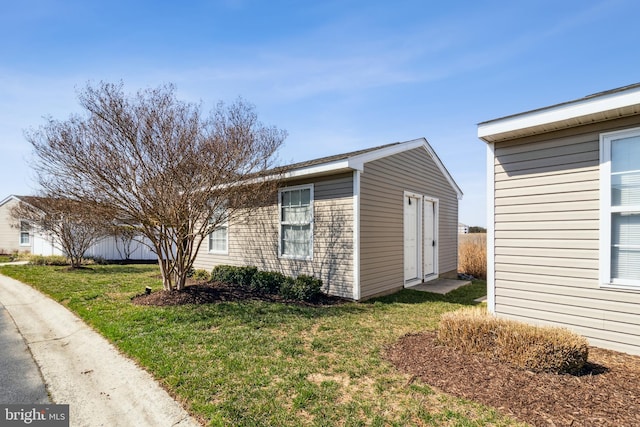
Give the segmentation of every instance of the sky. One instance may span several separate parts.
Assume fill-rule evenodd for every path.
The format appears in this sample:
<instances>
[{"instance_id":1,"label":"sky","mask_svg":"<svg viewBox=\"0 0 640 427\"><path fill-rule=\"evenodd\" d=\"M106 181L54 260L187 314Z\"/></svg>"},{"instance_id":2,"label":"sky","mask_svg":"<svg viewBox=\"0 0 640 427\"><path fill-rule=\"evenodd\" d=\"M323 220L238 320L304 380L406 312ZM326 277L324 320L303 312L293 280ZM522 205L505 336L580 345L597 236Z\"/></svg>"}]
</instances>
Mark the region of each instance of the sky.
<instances>
[{"instance_id":1,"label":"sky","mask_svg":"<svg viewBox=\"0 0 640 427\"><path fill-rule=\"evenodd\" d=\"M41 127L48 117L61 120L82 112L76 95L90 83L122 81L128 93L173 82L180 100L201 103L207 112L219 101L231 103L240 97L255 105L260 120L289 132L279 156L284 164L423 137L427 139L465 195L460 202L459 220L467 225L486 226L486 145L477 138L477 123L571 100L640 81L640 3L636 0L435 1L427 0L287 0L125 0L0 0L0 200L11 194L36 194L37 188L30 165L32 150L23 133Z\"/></svg>"}]
</instances>

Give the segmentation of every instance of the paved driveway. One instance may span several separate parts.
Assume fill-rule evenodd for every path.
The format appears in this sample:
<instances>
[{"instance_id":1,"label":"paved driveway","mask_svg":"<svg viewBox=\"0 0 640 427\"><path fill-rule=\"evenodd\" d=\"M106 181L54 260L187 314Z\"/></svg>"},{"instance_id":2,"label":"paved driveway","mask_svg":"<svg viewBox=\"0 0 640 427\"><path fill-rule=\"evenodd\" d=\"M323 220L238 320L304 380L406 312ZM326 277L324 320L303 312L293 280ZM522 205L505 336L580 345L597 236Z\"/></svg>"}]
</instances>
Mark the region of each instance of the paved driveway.
<instances>
[{"instance_id":1,"label":"paved driveway","mask_svg":"<svg viewBox=\"0 0 640 427\"><path fill-rule=\"evenodd\" d=\"M46 404L50 402L41 373L33 358L23 338L20 334L12 318L4 306L0 302L0 404Z\"/></svg>"}]
</instances>

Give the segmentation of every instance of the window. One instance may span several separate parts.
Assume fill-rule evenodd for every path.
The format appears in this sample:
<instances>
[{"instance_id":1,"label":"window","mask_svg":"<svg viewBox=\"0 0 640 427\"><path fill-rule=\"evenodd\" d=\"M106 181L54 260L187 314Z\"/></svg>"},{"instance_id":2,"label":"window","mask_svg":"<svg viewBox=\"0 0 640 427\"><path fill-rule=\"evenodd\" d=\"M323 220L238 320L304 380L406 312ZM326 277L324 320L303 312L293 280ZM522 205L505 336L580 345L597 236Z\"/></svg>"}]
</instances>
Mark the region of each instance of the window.
<instances>
[{"instance_id":1,"label":"window","mask_svg":"<svg viewBox=\"0 0 640 427\"><path fill-rule=\"evenodd\" d=\"M600 248L601 270L601 282L606 285L640 288L640 128L610 133L601 135L601 244Z\"/></svg>"},{"instance_id":2,"label":"window","mask_svg":"<svg viewBox=\"0 0 640 427\"><path fill-rule=\"evenodd\" d=\"M30 227L29 223L25 221L21 221L20 224L20 245L22 246L26 246L30 245Z\"/></svg>"},{"instance_id":3,"label":"window","mask_svg":"<svg viewBox=\"0 0 640 427\"><path fill-rule=\"evenodd\" d=\"M210 223L214 223L219 222L219 224L209 235L208 241L210 253L224 254L228 254L228 223L226 218L222 218L225 214L224 208L221 207L214 212L214 218L210 218Z\"/></svg>"},{"instance_id":4,"label":"window","mask_svg":"<svg viewBox=\"0 0 640 427\"><path fill-rule=\"evenodd\" d=\"M279 248L280 256L298 259L311 259L313 254L313 185L306 185L283 189L279 191L280 223L280 243Z\"/></svg>"}]
</instances>

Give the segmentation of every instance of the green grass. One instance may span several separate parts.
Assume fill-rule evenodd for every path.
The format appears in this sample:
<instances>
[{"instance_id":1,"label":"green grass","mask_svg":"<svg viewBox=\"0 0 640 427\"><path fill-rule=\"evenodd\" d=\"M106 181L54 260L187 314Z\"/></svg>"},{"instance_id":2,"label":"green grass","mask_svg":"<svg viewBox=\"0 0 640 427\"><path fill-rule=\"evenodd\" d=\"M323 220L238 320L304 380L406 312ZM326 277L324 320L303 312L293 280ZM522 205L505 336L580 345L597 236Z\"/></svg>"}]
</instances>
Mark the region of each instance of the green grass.
<instances>
[{"instance_id":1,"label":"green grass","mask_svg":"<svg viewBox=\"0 0 640 427\"><path fill-rule=\"evenodd\" d=\"M0 254L0 263L4 263L11 262L11 257L10 255L6 255Z\"/></svg>"},{"instance_id":2,"label":"green grass","mask_svg":"<svg viewBox=\"0 0 640 427\"><path fill-rule=\"evenodd\" d=\"M254 301L233 302L175 307L144 307L132 305L129 299L149 286L156 290L161 288L156 265L93 266L89 269L71 271L63 267L17 266L0 266L0 272L32 285L68 307L105 336L124 352L148 370L193 414L210 425L359 426L451 425L458 426L515 425L513 421L486 407L438 393L419 381L410 383L407 375L397 372L382 356L384 348L406 333L434 329L442 313L471 304L474 298L484 295L485 283L480 281L444 296L410 290L364 303L353 303L328 307L311 307Z\"/></svg>"}]
</instances>

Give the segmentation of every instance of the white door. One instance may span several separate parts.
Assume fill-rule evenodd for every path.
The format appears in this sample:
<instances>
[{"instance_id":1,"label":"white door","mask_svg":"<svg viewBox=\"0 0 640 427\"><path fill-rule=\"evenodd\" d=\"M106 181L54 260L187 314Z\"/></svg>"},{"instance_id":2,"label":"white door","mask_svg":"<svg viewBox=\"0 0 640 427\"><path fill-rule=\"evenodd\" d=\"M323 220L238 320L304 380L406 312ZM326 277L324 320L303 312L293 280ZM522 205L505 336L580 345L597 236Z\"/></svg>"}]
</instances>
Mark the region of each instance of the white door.
<instances>
[{"instance_id":1,"label":"white door","mask_svg":"<svg viewBox=\"0 0 640 427\"><path fill-rule=\"evenodd\" d=\"M436 245L437 245L435 233L435 209L436 205L434 201L425 199L424 204L424 278L435 274L435 265Z\"/></svg>"},{"instance_id":2,"label":"white door","mask_svg":"<svg viewBox=\"0 0 640 427\"><path fill-rule=\"evenodd\" d=\"M406 195L404 202L404 275L405 283L420 278L420 243L421 219L420 212L421 198Z\"/></svg>"}]
</instances>

